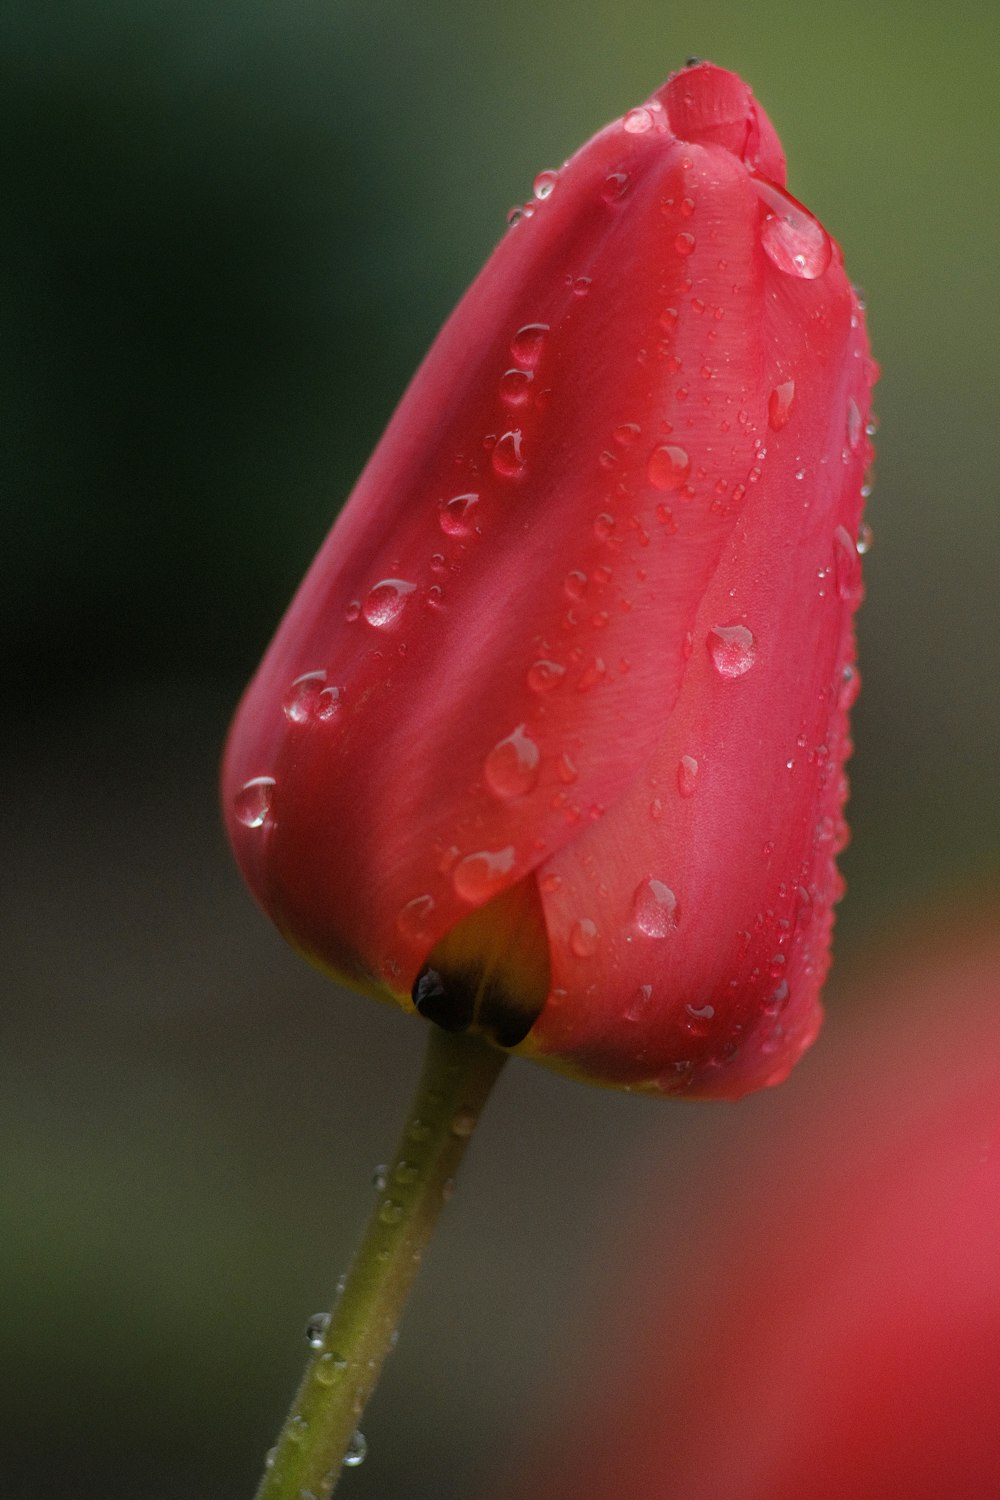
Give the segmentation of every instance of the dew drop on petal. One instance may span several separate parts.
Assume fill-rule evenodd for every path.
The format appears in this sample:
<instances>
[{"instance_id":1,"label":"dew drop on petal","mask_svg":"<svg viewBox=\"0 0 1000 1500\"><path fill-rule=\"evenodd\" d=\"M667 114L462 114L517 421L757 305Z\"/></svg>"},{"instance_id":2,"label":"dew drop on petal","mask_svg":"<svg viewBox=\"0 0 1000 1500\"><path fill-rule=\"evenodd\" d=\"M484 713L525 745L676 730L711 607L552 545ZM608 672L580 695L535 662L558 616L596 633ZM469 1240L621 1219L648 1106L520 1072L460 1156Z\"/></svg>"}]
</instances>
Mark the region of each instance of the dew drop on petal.
<instances>
[{"instance_id":1,"label":"dew drop on petal","mask_svg":"<svg viewBox=\"0 0 1000 1500\"><path fill-rule=\"evenodd\" d=\"M500 477L515 478L522 474L525 468L525 459L522 452L522 434L520 429L514 429L499 437L492 451L491 459L494 472Z\"/></svg>"},{"instance_id":2,"label":"dew drop on petal","mask_svg":"<svg viewBox=\"0 0 1000 1500\"><path fill-rule=\"evenodd\" d=\"M649 109L641 106L628 111L623 120L623 125L626 132L633 134L640 134L648 132L653 126L654 122L653 117Z\"/></svg>"},{"instance_id":3,"label":"dew drop on petal","mask_svg":"<svg viewBox=\"0 0 1000 1500\"><path fill-rule=\"evenodd\" d=\"M389 628L399 620L409 595L414 591L415 585L411 582L398 579L387 579L379 582L369 592L362 606L362 613L367 623L377 628Z\"/></svg>"},{"instance_id":4,"label":"dew drop on petal","mask_svg":"<svg viewBox=\"0 0 1000 1500\"><path fill-rule=\"evenodd\" d=\"M756 656L756 643L752 632L742 624L712 627L707 634L707 644L713 664L720 676L731 679L741 677L753 666Z\"/></svg>"},{"instance_id":5,"label":"dew drop on petal","mask_svg":"<svg viewBox=\"0 0 1000 1500\"><path fill-rule=\"evenodd\" d=\"M871 549L874 539L874 535L871 526L866 523L862 523L859 530L856 542L856 550L860 556L866 555Z\"/></svg>"},{"instance_id":6,"label":"dew drop on petal","mask_svg":"<svg viewBox=\"0 0 1000 1500\"><path fill-rule=\"evenodd\" d=\"M480 496L476 493L466 493L454 497L441 503L439 511L439 523L442 531L449 536L458 537L467 536L476 529L476 518Z\"/></svg>"},{"instance_id":7,"label":"dew drop on petal","mask_svg":"<svg viewBox=\"0 0 1000 1500\"><path fill-rule=\"evenodd\" d=\"M663 882L651 878L641 883L634 893L632 907L632 921L635 928L644 935L651 938L663 938L672 933L677 924L677 901L673 891Z\"/></svg>"},{"instance_id":8,"label":"dew drop on petal","mask_svg":"<svg viewBox=\"0 0 1000 1500\"><path fill-rule=\"evenodd\" d=\"M615 172L605 177L601 190L601 195L606 202L613 203L619 200L627 191L629 184L629 175L624 172Z\"/></svg>"},{"instance_id":9,"label":"dew drop on petal","mask_svg":"<svg viewBox=\"0 0 1000 1500\"><path fill-rule=\"evenodd\" d=\"M244 784L237 793L234 800L234 810L239 823L250 829L257 829L264 825L269 815L276 783L273 777L264 776L251 779Z\"/></svg>"},{"instance_id":10,"label":"dew drop on petal","mask_svg":"<svg viewBox=\"0 0 1000 1500\"><path fill-rule=\"evenodd\" d=\"M761 231L761 240L764 251L778 269L787 274L803 279L815 279L824 274L832 258L831 242L824 228L804 207L777 185L764 178L756 177L751 180L765 210Z\"/></svg>"},{"instance_id":11,"label":"dew drop on petal","mask_svg":"<svg viewBox=\"0 0 1000 1500\"><path fill-rule=\"evenodd\" d=\"M677 772L677 781L679 794L685 798L692 797L697 787L697 780L699 772L699 763L694 757L687 755L682 755L679 760Z\"/></svg>"},{"instance_id":12,"label":"dew drop on petal","mask_svg":"<svg viewBox=\"0 0 1000 1500\"><path fill-rule=\"evenodd\" d=\"M570 933L569 941L572 952L579 958L587 958L593 956L599 944L599 932L595 923L590 918L581 918L574 923Z\"/></svg>"},{"instance_id":13,"label":"dew drop on petal","mask_svg":"<svg viewBox=\"0 0 1000 1500\"><path fill-rule=\"evenodd\" d=\"M501 890L515 862L515 849L509 845L499 850L484 850L473 853L460 860L452 872L452 882L456 893L464 900L478 904L486 901Z\"/></svg>"},{"instance_id":14,"label":"dew drop on petal","mask_svg":"<svg viewBox=\"0 0 1000 1500\"><path fill-rule=\"evenodd\" d=\"M558 179L557 172L550 170L542 170L535 178L533 184L533 194L536 199L542 201L550 196Z\"/></svg>"},{"instance_id":15,"label":"dew drop on petal","mask_svg":"<svg viewBox=\"0 0 1000 1500\"><path fill-rule=\"evenodd\" d=\"M328 720L335 716L341 705L342 692L338 687L326 685L326 672L320 670L304 674L293 681L283 702L283 710L290 722L300 724L315 720Z\"/></svg>"},{"instance_id":16,"label":"dew drop on petal","mask_svg":"<svg viewBox=\"0 0 1000 1500\"><path fill-rule=\"evenodd\" d=\"M655 447L649 458L647 465L647 476L656 489L666 492L677 490L687 479L690 473L691 464L689 456L685 449L676 445L668 444Z\"/></svg>"},{"instance_id":17,"label":"dew drop on petal","mask_svg":"<svg viewBox=\"0 0 1000 1500\"><path fill-rule=\"evenodd\" d=\"M770 394L768 404L768 417L770 427L776 431L781 430L788 422L795 394L795 380L788 380L774 388Z\"/></svg>"},{"instance_id":18,"label":"dew drop on petal","mask_svg":"<svg viewBox=\"0 0 1000 1500\"><path fill-rule=\"evenodd\" d=\"M548 660L538 660L530 667L527 674L527 682L530 690L539 695L545 694L557 687L565 675L565 669L561 664Z\"/></svg>"},{"instance_id":19,"label":"dew drop on petal","mask_svg":"<svg viewBox=\"0 0 1000 1500\"><path fill-rule=\"evenodd\" d=\"M415 941L421 941L429 936L429 923L435 908L434 898L428 894L422 894L409 901L400 911L397 918L397 927L404 936Z\"/></svg>"},{"instance_id":20,"label":"dew drop on petal","mask_svg":"<svg viewBox=\"0 0 1000 1500\"><path fill-rule=\"evenodd\" d=\"M860 587L860 562L856 542L843 526L837 526L834 535L834 573L838 596L845 601L851 601L857 597Z\"/></svg>"},{"instance_id":21,"label":"dew drop on petal","mask_svg":"<svg viewBox=\"0 0 1000 1500\"><path fill-rule=\"evenodd\" d=\"M674 247L677 254L683 257L687 257L694 251L696 244L695 236L689 231L682 231L676 235L674 242Z\"/></svg>"},{"instance_id":22,"label":"dew drop on petal","mask_svg":"<svg viewBox=\"0 0 1000 1500\"><path fill-rule=\"evenodd\" d=\"M500 379L499 392L502 401L508 408L516 408L527 404L531 393L530 388L534 377L532 371L512 368L506 371Z\"/></svg>"},{"instance_id":23,"label":"dew drop on petal","mask_svg":"<svg viewBox=\"0 0 1000 1500\"><path fill-rule=\"evenodd\" d=\"M486 757L484 764L484 778L489 791L500 800L509 800L528 794L538 781L540 758L539 746L525 733L525 727L522 723L509 735L496 744Z\"/></svg>"},{"instance_id":24,"label":"dew drop on petal","mask_svg":"<svg viewBox=\"0 0 1000 1500\"><path fill-rule=\"evenodd\" d=\"M510 350L518 365L532 370L537 364L541 355L545 337L549 330L549 324L537 323L522 326L512 338Z\"/></svg>"},{"instance_id":25,"label":"dew drop on petal","mask_svg":"<svg viewBox=\"0 0 1000 1500\"><path fill-rule=\"evenodd\" d=\"M715 1016L715 1009L713 1005L707 1004L697 1006L687 1003L684 1008L686 1014L685 1025L687 1030L694 1035L703 1035L707 1033Z\"/></svg>"}]
</instances>

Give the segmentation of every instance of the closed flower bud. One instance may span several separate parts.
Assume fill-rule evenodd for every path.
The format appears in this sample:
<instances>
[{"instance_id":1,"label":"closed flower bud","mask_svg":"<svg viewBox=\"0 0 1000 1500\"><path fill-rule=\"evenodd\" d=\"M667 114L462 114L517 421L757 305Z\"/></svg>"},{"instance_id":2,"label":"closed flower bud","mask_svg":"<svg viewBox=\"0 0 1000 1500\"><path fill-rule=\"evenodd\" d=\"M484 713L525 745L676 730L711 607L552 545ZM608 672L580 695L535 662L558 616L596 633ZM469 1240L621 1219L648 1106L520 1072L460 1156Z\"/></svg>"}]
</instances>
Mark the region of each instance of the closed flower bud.
<instances>
[{"instance_id":1,"label":"closed flower bud","mask_svg":"<svg viewBox=\"0 0 1000 1500\"><path fill-rule=\"evenodd\" d=\"M536 189L433 345L286 615L240 707L227 749L223 792L234 853L257 899L287 937L318 965L451 1028L476 1028L502 1045L597 1082L696 1096L734 1096L783 1077L817 1031L842 841L848 707L855 689L852 617L861 596L858 537L873 370L861 311L834 241L785 188L784 155L770 122L737 76L703 63L676 74L647 103L606 128Z\"/></svg>"}]
</instances>

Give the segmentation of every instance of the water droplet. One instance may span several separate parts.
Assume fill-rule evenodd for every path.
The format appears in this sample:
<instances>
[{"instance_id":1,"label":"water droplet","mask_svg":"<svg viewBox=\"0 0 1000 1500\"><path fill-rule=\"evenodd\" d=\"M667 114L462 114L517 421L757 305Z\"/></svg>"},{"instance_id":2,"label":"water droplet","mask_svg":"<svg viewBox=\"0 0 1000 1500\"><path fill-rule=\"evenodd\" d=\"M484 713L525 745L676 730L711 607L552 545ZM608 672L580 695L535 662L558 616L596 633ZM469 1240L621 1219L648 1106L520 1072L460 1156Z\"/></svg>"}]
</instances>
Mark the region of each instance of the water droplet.
<instances>
[{"instance_id":1,"label":"water droplet","mask_svg":"<svg viewBox=\"0 0 1000 1500\"><path fill-rule=\"evenodd\" d=\"M626 132L634 134L646 133L653 127L654 119L649 109L641 106L628 111L623 120L623 125Z\"/></svg>"},{"instance_id":2,"label":"water droplet","mask_svg":"<svg viewBox=\"0 0 1000 1500\"><path fill-rule=\"evenodd\" d=\"M752 632L742 624L714 627L708 632L707 643L713 664L720 675L730 679L742 676L753 666L756 656L756 643Z\"/></svg>"},{"instance_id":3,"label":"water droplet","mask_svg":"<svg viewBox=\"0 0 1000 1500\"><path fill-rule=\"evenodd\" d=\"M475 1128L477 1117L476 1113L472 1108L462 1107L454 1115L451 1122L451 1132L454 1136L464 1139L471 1136Z\"/></svg>"},{"instance_id":4,"label":"water droplet","mask_svg":"<svg viewBox=\"0 0 1000 1500\"><path fill-rule=\"evenodd\" d=\"M388 1226L394 1226L401 1222L404 1213L403 1206L391 1199L386 1199L379 1209L378 1218L381 1223Z\"/></svg>"},{"instance_id":5,"label":"water droplet","mask_svg":"<svg viewBox=\"0 0 1000 1500\"><path fill-rule=\"evenodd\" d=\"M684 484L690 473L691 463L687 451L679 446L667 444L655 448L649 458L647 465L647 475L654 487L662 491L674 491Z\"/></svg>"},{"instance_id":6,"label":"water droplet","mask_svg":"<svg viewBox=\"0 0 1000 1500\"><path fill-rule=\"evenodd\" d=\"M643 1018L648 1009L653 991L652 984L641 984L633 995L624 1017L626 1021L636 1022Z\"/></svg>"},{"instance_id":7,"label":"water droplet","mask_svg":"<svg viewBox=\"0 0 1000 1500\"><path fill-rule=\"evenodd\" d=\"M614 429L612 436L614 443L624 448L629 446L641 435L641 429L638 423L623 423Z\"/></svg>"},{"instance_id":8,"label":"water droplet","mask_svg":"<svg viewBox=\"0 0 1000 1500\"><path fill-rule=\"evenodd\" d=\"M331 1320L330 1312L323 1311L310 1316L305 1328L305 1338L310 1348L318 1349L323 1347L325 1336Z\"/></svg>"},{"instance_id":9,"label":"water droplet","mask_svg":"<svg viewBox=\"0 0 1000 1500\"><path fill-rule=\"evenodd\" d=\"M515 862L515 849L509 845L499 850L482 850L464 857L455 867L451 878L455 891L464 900L478 904L483 903L501 890Z\"/></svg>"},{"instance_id":10,"label":"water droplet","mask_svg":"<svg viewBox=\"0 0 1000 1500\"><path fill-rule=\"evenodd\" d=\"M564 591L571 600L578 601L583 597L587 584L587 576L583 571L573 569L567 574L564 580Z\"/></svg>"},{"instance_id":11,"label":"water droplet","mask_svg":"<svg viewBox=\"0 0 1000 1500\"><path fill-rule=\"evenodd\" d=\"M779 1013L787 1004L789 993L789 986L787 981L781 980L765 1001L762 1008L766 1014L774 1015Z\"/></svg>"},{"instance_id":12,"label":"water droplet","mask_svg":"<svg viewBox=\"0 0 1000 1500\"><path fill-rule=\"evenodd\" d=\"M699 764L696 758L684 754L679 760L677 772L678 791L682 797L688 798L693 795L697 787L697 780L699 772Z\"/></svg>"},{"instance_id":13,"label":"water droplet","mask_svg":"<svg viewBox=\"0 0 1000 1500\"><path fill-rule=\"evenodd\" d=\"M387 1175L388 1169L385 1164L380 1164L374 1168L371 1179L373 1188L378 1192L384 1191L387 1181Z\"/></svg>"},{"instance_id":14,"label":"water droplet","mask_svg":"<svg viewBox=\"0 0 1000 1500\"><path fill-rule=\"evenodd\" d=\"M518 330L511 341L510 350L518 365L531 369L535 368L541 355L545 337L549 330L549 324L536 323L525 325Z\"/></svg>"},{"instance_id":15,"label":"water droplet","mask_svg":"<svg viewBox=\"0 0 1000 1500\"><path fill-rule=\"evenodd\" d=\"M287 1439L295 1444L302 1442L308 1430L308 1424L305 1418L300 1414L296 1414L287 1421L285 1432Z\"/></svg>"},{"instance_id":16,"label":"water droplet","mask_svg":"<svg viewBox=\"0 0 1000 1500\"><path fill-rule=\"evenodd\" d=\"M527 682L530 690L539 695L545 694L556 688L565 675L565 669L561 664L548 660L539 660L532 665L527 674Z\"/></svg>"},{"instance_id":17,"label":"water droplet","mask_svg":"<svg viewBox=\"0 0 1000 1500\"><path fill-rule=\"evenodd\" d=\"M520 223L525 216L524 210L521 205L513 205L507 212L506 217L506 221L509 227L513 227Z\"/></svg>"},{"instance_id":18,"label":"water droplet","mask_svg":"<svg viewBox=\"0 0 1000 1500\"><path fill-rule=\"evenodd\" d=\"M855 400L851 396L847 403L847 412L846 427L848 444L852 451L856 451L864 434L864 426L859 408Z\"/></svg>"},{"instance_id":19,"label":"water droplet","mask_svg":"<svg viewBox=\"0 0 1000 1500\"><path fill-rule=\"evenodd\" d=\"M532 371L512 368L506 371L500 379L499 392L502 401L508 408L515 408L527 405L531 392L530 388L534 378Z\"/></svg>"},{"instance_id":20,"label":"water droplet","mask_svg":"<svg viewBox=\"0 0 1000 1500\"><path fill-rule=\"evenodd\" d=\"M771 428L776 431L781 430L788 422L795 394L795 380L788 380L774 388L770 393L768 405L768 417Z\"/></svg>"},{"instance_id":21,"label":"water droplet","mask_svg":"<svg viewBox=\"0 0 1000 1500\"><path fill-rule=\"evenodd\" d=\"M352 1468L360 1466L364 1461L367 1454L367 1441L359 1429L353 1434L343 1458L343 1466Z\"/></svg>"},{"instance_id":22,"label":"water droplet","mask_svg":"<svg viewBox=\"0 0 1000 1500\"><path fill-rule=\"evenodd\" d=\"M751 180L766 212L761 228L761 240L764 251L780 271L803 279L816 279L826 271L832 256L831 241L821 224L796 200L772 182L760 177Z\"/></svg>"},{"instance_id":23,"label":"water droplet","mask_svg":"<svg viewBox=\"0 0 1000 1500\"><path fill-rule=\"evenodd\" d=\"M250 829L255 829L264 825L269 815L276 783L273 777L262 776L254 778L245 783L234 798L234 808L237 819L244 826Z\"/></svg>"},{"instance_id":24,"label":"water droplet","mask_svg":"<svg viewBox=\"0 0 1000 1500\"><path fill-rule=\"evenodd\" d=\"M581 297L587 295L592 285L592 278L585 276L579 276L572 282L572 288L574 295Z\"/></svg>"},{"instance_id":25,"label":"water droplet","mask_svg":"<svg viewBox=\"0 0 1000 1500\"><path fill-rule=\"evenodd\" d=\"M428 894L422 894L409 901L401 910L397 918L397 927L404 936L416 942L424 941L430 936L429 923L435 908L434 898Z\"/></svg>"},{"instance_id":26,"label":"water droplet","mask_svg":"<svg viewBox=\"0 0 1000 1500\"><path fill-rule=\"evenodd\" d=\"M687 257L694 251L696 244L695 236L689 231L681 231L676 236L674 240L674 247L677 254L683 257Z\"/></svg>"},{"instance_id":27,"label":"water droplet","mask_svg":"<svg viewBox=\"0 0 1000 1500\"><path fill-rule=\"evenodd\" d=\"M478 529L476 519L479 497L478 493L465 493L441 502L439 513L439 523L442 531L449 536L463 537Z\"/></svg>"},{"instance_id":28,"label":"water droplet","mask_svg":"<svg viewBox=\"0 0 1000 1500\"><path fill-rule=\"evenodd\" d=\"M320 1356L314 1368L313 1377L319 1384L328 1387L333 1385L343 1374L347 1367L347 1361L333 1352L327 1351Z\"/></svg>"},{"instance_id":29,"label":"water droplet","mask_svg":"<svg viewBox=\"0 0 1000 1500\"><path fill-rule=\"evenodd\" d=\"M362 607L362 613L367 623L377 628L390 628L400 619L408 597L415 590L415 585L408 581L397 579L387 579L381 581L370 590Z\"/></svg>"},{"instance_id":30,"label":"water droplet","mask_svg":"<svg viewBox=\"0 0 1000 1500\"><path fill-rule=\"evenodd\" d=\"M604 660L596 656L582 671L576 683L577 690L582 692L590 689L603 681L607 675L607 668Z\"/></svg>"},{"instance_id":31,"label":"water droplet","mask_svg":"<svg viewBox=\"0 0 1000 1500\"><path fill-rule=\"evenodd\" d=\"M856 549L859 555L864 556L871 550L874 538L872 528L866 523L862 523L859 529L856 545Z\"/></svg>"},{"instance_id":32,"label":"water droplet","mask_svg":"<svg viewBox=\"0 0 1000 1500\"><path fill-rule=\"evenodd\" d=\"M492 451L491 459L494 472L501 477L512 478L520 476L525 469L525 460L521 450L522 434L520 429L515 429L505 433L499 437Z\"/></svg>"},{"instance_id":33,"label":"water droplet","mask_svg":"<svg viewBox=\"0 0 1000 1500\"><path fill-rule=\"evenodd\" d=\"M837 526L834 535L834 572L838 596L845 601L854 600L858 595L860 588L860 561L855 541L843 526Z\"/></svg>"},{"instance_id":34,"label":"water droplet","mask_svg":"<svg viewBox=\"0 0 1000 1500\"><path fill-rule=\"evenodd\" d=\"M594 520L594 533L598 540L606 542L613 537L615 525L614 517L606 512L601 512Z\"/></svg>"},{"instance_id":35,"label":"water droplet","mask_svg":"<svg viewBox=\"0 0 1000 1500\"><path fill-rule=\"evenodd\" d=\"M558 180L558 173L551 170L542 170L535 178L533 184L533 194L536 199L543 201L550 196Z\"/></svg>"},{"instance_id":36,"label":"water droplet","mask_svg":"<svg viewBox=\"0 0 1000 1500\"><path fill-rule=\"evenodd\" d=\"M484 778L489 791L500 800L510 800L527 794L534 788L538 779L540 756L539 746L525 733L525 725L521 724L509 735L497 743L487 756L484 763Z\"/></svg>"},{"instance_id":37,"label":"water droplet","mask_svg":"<svg viewBox=\"0 0 1000 1500\"><path fill-rule=\"evenodd\" d=\"M613 203L619 200L627 191L629 184L629 175L624 172L615 172L605 177L601 190L601 195L606 202Z\"/></svg>"},{"instance_id":38,"label":"water droplet","mask_svg":"<svg viewBox=\"0 0 1000 1500\"><path fill-rule=\"evenodd\" d=\"M636 929L645 936L652 938L662 938L668 936L677 926L677 901L673 891L661 881L650 878L640 884L634 893L632 907L632 921Z\"/></svg>"},{"instance_id":39,"label":"water droplet","mask_svg":"<svg viewBox=\"0 0 1000 1500\"><path fill-rule=\"evenodd\" d=\"M707 1004L696 1006L689 1003L684 1007L687 1017L685 1025L688 1032L695 1035L705 1035L715 1017L715 1009L713 1005Z\"/></svg>"},{"instance_id":40,"label":"water droplet","mask_svg":"<svg viewBox=\"0 0 1000 1500\"><path fill-rule=\"evenodd\" d=\"M596 951L599 944L599 934L596 924L589 918L577 919L571 930L569 941L572 952L578 957L583 958L591 957Z\"/></svg>"}]
</instances>

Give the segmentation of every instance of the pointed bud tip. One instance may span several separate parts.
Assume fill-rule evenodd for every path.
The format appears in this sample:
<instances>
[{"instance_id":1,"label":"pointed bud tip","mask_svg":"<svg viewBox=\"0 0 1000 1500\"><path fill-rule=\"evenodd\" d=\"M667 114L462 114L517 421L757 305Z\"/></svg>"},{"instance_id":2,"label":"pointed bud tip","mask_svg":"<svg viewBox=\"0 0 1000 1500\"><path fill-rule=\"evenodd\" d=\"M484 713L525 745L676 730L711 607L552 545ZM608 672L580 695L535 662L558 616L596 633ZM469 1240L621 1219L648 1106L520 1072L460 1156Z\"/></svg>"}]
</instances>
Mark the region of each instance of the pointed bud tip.
<instances>
[{"instance_id":1,"label":"pointed bud tip","mask_svg":"<svg viewBox=\"0 0 1000 1500\"><path fill-rule=\"evenodd\" d=\"M748 168L784 185L786 175L785 158L774 127L748 87L738 75L706 61L692 59L684 68L674 73L652 97L665 108L671 129L679 140L706 146L721 146L743 161Z\"/></svg>"}]
</instances>

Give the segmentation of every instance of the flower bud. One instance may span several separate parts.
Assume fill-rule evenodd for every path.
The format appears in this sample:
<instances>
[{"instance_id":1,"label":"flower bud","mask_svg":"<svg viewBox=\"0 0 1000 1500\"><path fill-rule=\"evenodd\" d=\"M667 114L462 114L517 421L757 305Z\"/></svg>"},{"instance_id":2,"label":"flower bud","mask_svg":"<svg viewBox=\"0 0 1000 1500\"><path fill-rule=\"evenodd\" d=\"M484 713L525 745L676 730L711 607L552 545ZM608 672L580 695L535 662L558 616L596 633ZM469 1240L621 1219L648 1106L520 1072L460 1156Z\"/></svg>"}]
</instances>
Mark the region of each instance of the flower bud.
<instances>
[{"instance_id":1,"label":"flower bud","mask_svg":"<svg viewBox=\"0 0 1000 1500\"><path fill-rule=\"evenodd\" d=\"M699 1096L733 1096L783 1077L816 1033L837 883L849 703L854 693L852 616L861 594L857 548L873 368L860 309L835 242L785 188L785 161L772 125L738 77L705 63L686 69L535 184L535 191L434 343L287 613L239 709L226 754L223 797L235 855L256 898L288 938L318 965L444 1025L477 1028L501 1044L597 1082Z\"/></svg>"}]
</instances>

